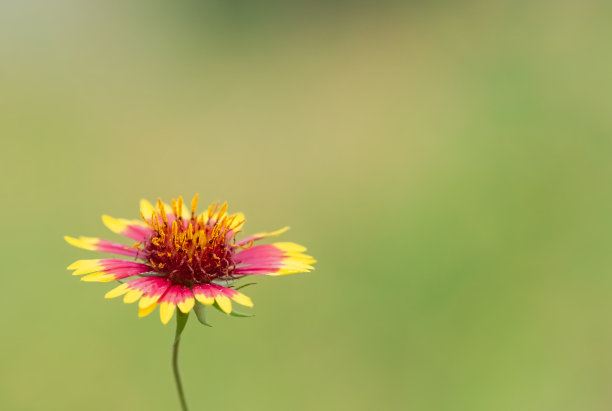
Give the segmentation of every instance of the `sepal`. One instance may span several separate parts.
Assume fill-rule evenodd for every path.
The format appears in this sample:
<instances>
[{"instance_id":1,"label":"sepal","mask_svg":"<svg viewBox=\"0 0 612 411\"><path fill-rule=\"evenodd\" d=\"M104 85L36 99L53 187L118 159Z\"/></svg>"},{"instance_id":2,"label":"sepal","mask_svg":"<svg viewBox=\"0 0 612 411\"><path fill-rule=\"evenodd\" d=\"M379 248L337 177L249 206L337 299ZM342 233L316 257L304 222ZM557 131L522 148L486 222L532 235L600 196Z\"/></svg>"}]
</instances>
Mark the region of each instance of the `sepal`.
<instances>
[{"instance_id":1,"label":"sepal","mask_svg":"<svg viewBox=\"0 0 612 411\"><path fill-rule=\"evenodd\" d=\"M177 326L175 336L175 343L177 343L180 339L183 331L186 325L188 319L189 313L183 313L179 310L177 310L177 316L176 320L177 322Z\"/></svg>"},{"instance_id":2,"label":"sepal","mask_svg":"<svg viewBox=\"0 0 612 411\"><path fill-rule=\"evenodd\" d=\"M226 315L228 315L241 318L251 317L256 316L253 314L247 314L237 311L233 309L230 313L226 313L218 304L216 301L212 305L212 307L216 308L217 310Z\"/></svg>"},{"instance_id":3,"label":"sepal","mask_svg":"<svg viewBox=\"0 0 612 411\"><path fill-rule=\"evenodd\" d=\"M196 301L194 307L194 311L199 322L204 325L209 327L213 326L209 324L206 319L206 311L205 313L206 306L198 301Z\"/></svg>"},{"instance_id":4,"label":"sepal","mask_svg":"<svg viewBox=\"0 0 612 411\"><path fill-rule=\"evenodd\" d=\"M248 286L255 285L258 283L254 283L254 282L252 283L247 283L234 288L234 290L237 290L235 291L242 289L242 288L246 288Z\"/></svg>"}]
</instances>

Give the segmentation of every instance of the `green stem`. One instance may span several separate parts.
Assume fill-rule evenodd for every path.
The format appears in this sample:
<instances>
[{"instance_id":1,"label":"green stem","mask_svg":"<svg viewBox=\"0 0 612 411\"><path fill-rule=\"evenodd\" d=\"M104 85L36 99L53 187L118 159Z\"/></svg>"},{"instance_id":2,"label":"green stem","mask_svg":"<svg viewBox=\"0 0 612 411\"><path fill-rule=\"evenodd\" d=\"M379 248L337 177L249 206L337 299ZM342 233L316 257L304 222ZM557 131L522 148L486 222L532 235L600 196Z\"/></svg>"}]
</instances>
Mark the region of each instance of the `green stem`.
<instances>
[{"instance_id":1,"label":"green stem","mask_svg":"<svg viewBox=\"0 0 612 411\"><path fill-rule=\"evenodd\" d=\"M182 332L185 327L188 318L188 314L185 314L177 310L177 326L176 330L175 339L173 346L172 363L174 376L182 410L184 411L188 411L188 409L183 389L180 375L178 367L178 354L180 339Z\"/></svg>"}]
</instances>

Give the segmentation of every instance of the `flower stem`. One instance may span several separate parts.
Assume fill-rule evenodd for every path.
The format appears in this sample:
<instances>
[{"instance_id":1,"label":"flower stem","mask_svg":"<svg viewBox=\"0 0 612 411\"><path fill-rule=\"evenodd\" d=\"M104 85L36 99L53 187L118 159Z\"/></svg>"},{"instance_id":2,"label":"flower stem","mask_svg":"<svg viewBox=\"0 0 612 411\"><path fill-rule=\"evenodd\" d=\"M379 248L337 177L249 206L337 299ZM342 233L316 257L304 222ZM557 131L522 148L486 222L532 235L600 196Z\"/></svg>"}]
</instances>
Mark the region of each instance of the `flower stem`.
<instances>
[{"instance_id":1,"label":"flower stem","mask_svg":"<svg viewBox=\"0 0 612 411\"><path fill-rule=\"evenodd\" d=\"M177 325L175 339L173 346L172 361L173 372L180 401L182 410L184 411L188 411L188 409L183 389L180 375L178 367L178 355L180 339L183 330L186 324L188 318L188 314L185 314L177 310Z\"/></svg>"}]
</instances>

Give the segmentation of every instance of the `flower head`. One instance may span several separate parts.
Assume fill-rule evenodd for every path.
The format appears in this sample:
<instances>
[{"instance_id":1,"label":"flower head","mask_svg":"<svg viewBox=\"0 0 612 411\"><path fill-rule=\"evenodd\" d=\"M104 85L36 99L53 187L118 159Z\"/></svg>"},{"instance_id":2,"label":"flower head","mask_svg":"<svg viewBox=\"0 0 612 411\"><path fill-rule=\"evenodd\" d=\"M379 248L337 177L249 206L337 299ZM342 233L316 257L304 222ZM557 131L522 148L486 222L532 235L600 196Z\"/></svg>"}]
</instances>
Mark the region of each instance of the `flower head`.
<instances>
[{"instance_id":1,"label":"flower head","mask_svg":"<svg viewBox=\"0 0 612 411\"><path fill-rule=\"evenodd\" d=\"M234 281L246 276L257 275L280 275L310 271L315 259L302 253L307 249L294 243L280 242L263 245L253 245L256 241L285 232L288 227L269 233L261 233L235 240L245 221L244 215L240 213L228 215L226 202L222 205L212 204L204 213L196 214L197 194L188 209L180 196L169 205L159 200L156 208L146 200L140 200L141 220L127 220L103 216L103 222L112 231L137 241L131 246L90 237L65 237L67 242L77 247L131 257L131 260L113 258L86 260L79 260L67 267L76 275L85 275L81 280L98 282L121 281L120 285L108 292L104 297L111 298L123 295L126 303L138 302L140 317L148 315L159 305L161 321L166 325L172 317L177 306L182 313L187 313L194 307L196 300L205 305L215 305L228 314L232 312L232 300L239 304L252 307L251 299L233 288Z\"/></svg>"}]
</instances>

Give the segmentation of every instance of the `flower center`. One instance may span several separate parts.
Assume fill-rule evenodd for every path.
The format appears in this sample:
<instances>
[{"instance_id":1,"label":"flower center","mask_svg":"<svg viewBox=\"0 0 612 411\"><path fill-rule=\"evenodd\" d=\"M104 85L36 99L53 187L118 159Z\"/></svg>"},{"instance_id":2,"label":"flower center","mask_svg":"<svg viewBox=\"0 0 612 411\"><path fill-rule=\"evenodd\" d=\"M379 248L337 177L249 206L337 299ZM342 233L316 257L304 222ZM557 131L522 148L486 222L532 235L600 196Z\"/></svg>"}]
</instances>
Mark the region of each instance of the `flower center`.
<instances>
[{"instance_id":1,"label":"flower center","mask_svg":"<svg viewBox=\"0 0 612 411\"><path fill-rule=\"evenodd\" d=\"M197 203L197 196L192 202L191 216L187 219L183 215L183 209L182 198L172 201L173 214L167 214L164 206L160 199L158 206L159 212L152 214L151 218L142 217L150 225L154 232L150 238L143 242L143 253L156 272L166 275L174 283L189 286L202 283L210 283L214 280L219 279L230 280L234 278L230 272L233 268L234 240L238 216L226 216L227 204L220 207L214 203L204 214L196 215L195 210Z\"/></svg>"}]
</instances>

